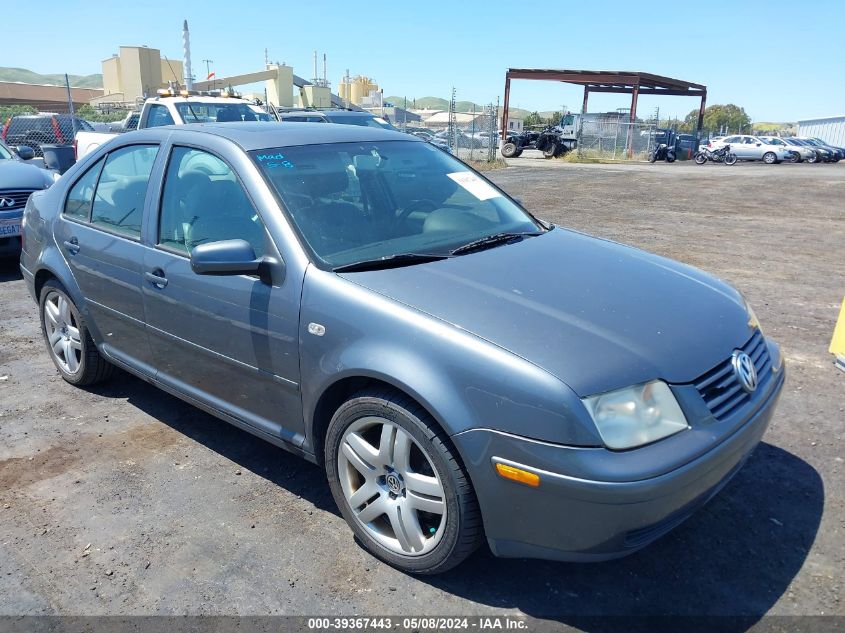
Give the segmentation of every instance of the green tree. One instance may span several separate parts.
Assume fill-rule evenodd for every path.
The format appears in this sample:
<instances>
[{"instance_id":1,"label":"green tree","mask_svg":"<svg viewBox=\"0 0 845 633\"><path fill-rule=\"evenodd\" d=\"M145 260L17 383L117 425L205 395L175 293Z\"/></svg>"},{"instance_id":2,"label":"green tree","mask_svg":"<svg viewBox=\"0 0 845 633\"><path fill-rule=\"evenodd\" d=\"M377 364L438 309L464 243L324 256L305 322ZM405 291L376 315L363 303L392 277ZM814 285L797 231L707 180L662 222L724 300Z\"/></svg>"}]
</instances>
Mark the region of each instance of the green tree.
<instances>
[{"instance_id":1,"label":"green tree","mask_svg":"<svg viewBox=\"0 0 845 633\"><path fill-rule=\"evenodd\" d=\"M540 114L536 111L527 114L523 120L523 126L526 128L530 127L543 125L544 121Z\"/></svg>"},{"instance_id":2,"label":"green tree","mask_svg":"<svg viewBox=\"0 0 845 633\"><path fill-rule=\"evenodd\" d=\"M79 117L89 121L102 122L113 122L121 120L125 117L128 112L127 110L114 110L107 112L102 112L94 108L90 104L85 104L75 109L75 114Z\"/></svg>"},{"instance_id":3,"label":"green tree","mask_svg":"<svg viewBox=\"0 0 845 633\"><path fill-rule=\"evenodd\" d=\"M20 115L37 113L37 109L32 106L26 105L10 105L6 106L0 106L0 125L2 125L8 118Z\"/></svg>"},{"instance_id":4,"label":"green tree","mask_svg":"<svg viewBox=\"0 0 845 633\"><path fill-rule=\"evenodd\" d=\"M709 106L705 109L703 121L703 129L712 132L718 132L722 130L726 130L731 133L751 132L751 120L743 108L732 104L722 105L718 104ZM699 110L693 110L686 116L684 122L678 127L682 131L692 132L696 130Z\"/></svg>"}]
</instances>

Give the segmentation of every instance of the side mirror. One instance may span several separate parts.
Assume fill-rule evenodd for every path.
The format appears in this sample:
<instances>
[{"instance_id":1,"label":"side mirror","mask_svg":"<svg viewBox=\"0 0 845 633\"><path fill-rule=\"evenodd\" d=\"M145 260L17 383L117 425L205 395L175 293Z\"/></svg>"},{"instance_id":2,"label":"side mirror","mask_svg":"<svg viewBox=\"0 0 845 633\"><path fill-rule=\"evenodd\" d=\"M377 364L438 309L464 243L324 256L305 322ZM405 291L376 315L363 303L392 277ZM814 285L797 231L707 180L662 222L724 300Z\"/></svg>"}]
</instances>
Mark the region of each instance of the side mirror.
<instances>
[{"instance_id":1,"label":"side mirror","mask_svg":"<svg viewBox=\"0 0 845 633\"><path fill-rule=\"evenodd\" d=\"M253 248L247 241L240 239L233 239L213 242L196 246L191 252L190 259L190 264L194 273L202 275L250 275L259 273L263 263L261 259L257 259Z\"/></svg>"},{"instance_id":2,"label":"side mirror","mask_svg":"<svg viewBox=\"0 0 845 633\"><path fill-rule=\"evenodd\" d=\"M35 153L32 147L22 145L15 147L15 152L21 159L26 161L31 160L35 157Z\"/></svg>"}]
</instances>

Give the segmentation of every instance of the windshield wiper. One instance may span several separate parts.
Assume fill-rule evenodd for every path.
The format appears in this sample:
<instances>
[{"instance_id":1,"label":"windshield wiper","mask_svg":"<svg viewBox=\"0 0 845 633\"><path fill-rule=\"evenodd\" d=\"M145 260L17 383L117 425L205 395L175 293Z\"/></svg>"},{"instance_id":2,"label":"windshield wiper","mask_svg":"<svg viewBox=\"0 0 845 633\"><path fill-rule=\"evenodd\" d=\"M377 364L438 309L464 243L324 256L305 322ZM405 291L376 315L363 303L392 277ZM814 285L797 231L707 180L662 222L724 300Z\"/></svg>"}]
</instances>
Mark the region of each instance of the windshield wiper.
<instances>
[{"instance_id":1,"label":"windshield wiper","mask_svg":"<svg viewBox=\"0 0 845 633\"><path fill-rule=\"evenodd\" d=\"M495 234L471 241L450 251L450 255L459 255L487 248L521 239L525 237L541 235L543 232L505 232Z\"/></svg>"},{"instance_id":2,"label":"windshield wiper","mask_svg":"<svg viewBox=\"0 0 845 633\"><path fill-rule=\"evenodd\" d=\"M364 260L332 268L334 272L352 272L393 268L398 267L441 260L450 257L446 255L415 253L401 253L369 260Z\"/></svg>"}]
</instances>

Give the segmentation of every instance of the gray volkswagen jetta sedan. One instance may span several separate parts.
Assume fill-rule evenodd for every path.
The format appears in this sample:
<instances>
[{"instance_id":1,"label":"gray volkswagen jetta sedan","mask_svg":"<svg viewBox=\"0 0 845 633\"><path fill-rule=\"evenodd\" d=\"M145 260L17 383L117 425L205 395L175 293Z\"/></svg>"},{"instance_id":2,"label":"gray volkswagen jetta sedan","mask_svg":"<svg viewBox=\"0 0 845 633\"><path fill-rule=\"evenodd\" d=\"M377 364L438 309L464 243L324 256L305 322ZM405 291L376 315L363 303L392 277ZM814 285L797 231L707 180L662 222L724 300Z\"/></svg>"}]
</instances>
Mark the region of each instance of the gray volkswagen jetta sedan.
<instances>
[{"instance_id":1,"label":"gray volkswagen jetta sedan","mask_svg":"<svg viewBox=\"0 0 845 633\"><path fill-rule=\"evenodd\" d=\"M412 573L440 573L465 559L484 539L497 556L591 561L633 553L679 524L723 487L762 438L785 378L780 347L765 336L741 293L699 270L638 250L548 224L533 217L487 179L428 143L388 130L338 125L225 123L158 128L121 135L78 162L52 189L32 195L25 211L21 268L39 310L48 352L65 381L82 387L107 378L115 365L239 427L323 466L338 507L362 545L381 560Z\"/></svg>"}]
</instances>

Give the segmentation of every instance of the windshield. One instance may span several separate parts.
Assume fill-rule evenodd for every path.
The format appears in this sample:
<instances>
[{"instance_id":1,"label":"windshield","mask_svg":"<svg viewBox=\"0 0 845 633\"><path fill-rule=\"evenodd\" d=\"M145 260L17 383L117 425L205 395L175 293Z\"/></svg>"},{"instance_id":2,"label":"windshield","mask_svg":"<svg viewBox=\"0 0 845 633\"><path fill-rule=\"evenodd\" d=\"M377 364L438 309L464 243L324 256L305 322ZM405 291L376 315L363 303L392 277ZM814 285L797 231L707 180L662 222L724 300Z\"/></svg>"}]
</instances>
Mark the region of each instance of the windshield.
<instances>
[{"instance_id":1,"label":"windshield","mask_svg":"<svg viewBox=\"0 0 845 633\"><path fill-rule=\"evenodd\" d=\"M535 220L485 180L459 161L429 144L417 141L389 141L385 142L323 144L269 149L250 152L253 158L277 192L301 235L319 260L333 268L359 262L406 254L447 255L450 251L471 241L502 233L538 232L544 230Z\"/></svg>"},{"instance_id":2,"label":"windshield","mask_svg":"<svg viewBox=\"0 0 845 633\"><path fill-rule=\"evenodd\" d=\"M8 148L0 142L0 160L9 160L13 158L12 154Z\"/></svg>"},{"instance_id":3,"label":"windshield","mask_svg":"<svg viewBox=\"0 0 845 633\"><path fill-rule=\"evenodd\" d=\"M324 113L329 122L338 124L353 125L368 127L373 127L385 129L395 129L387 121L379 117L369 116L360 116L344 114Z\"/></svg>"},{"instance_id":4,"label":"windshield","mask_svg":"<svg viewBox=\"0 0 845 633\"><path fill-rule=\"evenodd\" d=\"M767 137L763 137L762 139L765 143L773 145L786 145L786 143L778 138Z\"/></svg>"},{"instance_id":5,"label":"windshield","mask_svg":"<svg viewBox=\"0 0 845 633\"><path fill-rule=\"evenodd\" d=\"M240 102L206 102L188 100L176 103L176 108L184 123L230 122L243 121L269 120L269 117L260 120L256 113L247 104Z\"/></svg>"}]
</instances>

